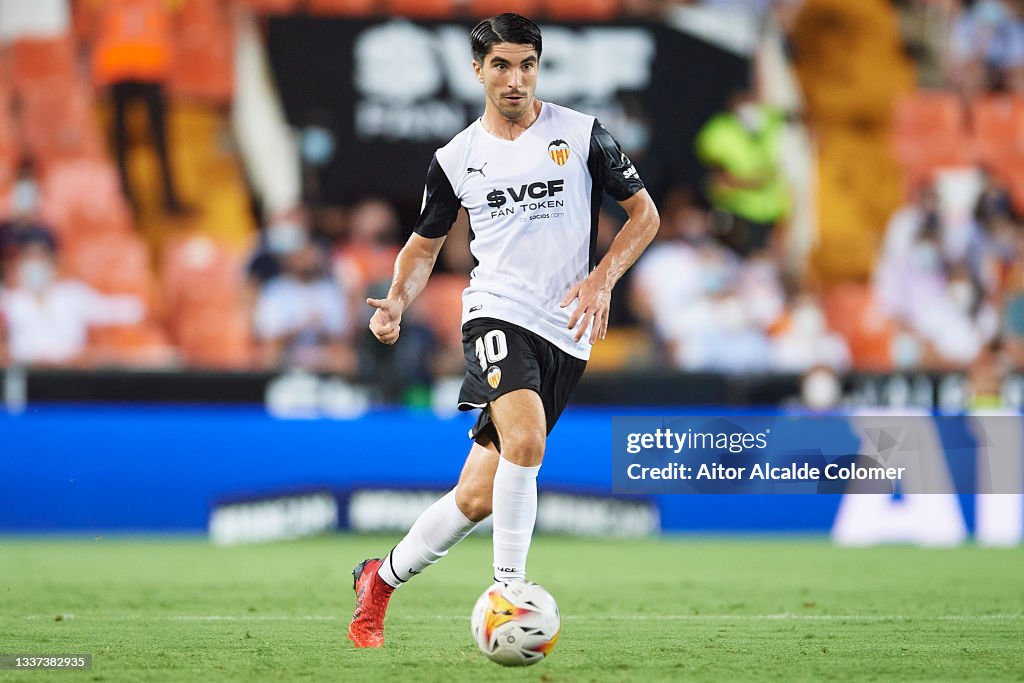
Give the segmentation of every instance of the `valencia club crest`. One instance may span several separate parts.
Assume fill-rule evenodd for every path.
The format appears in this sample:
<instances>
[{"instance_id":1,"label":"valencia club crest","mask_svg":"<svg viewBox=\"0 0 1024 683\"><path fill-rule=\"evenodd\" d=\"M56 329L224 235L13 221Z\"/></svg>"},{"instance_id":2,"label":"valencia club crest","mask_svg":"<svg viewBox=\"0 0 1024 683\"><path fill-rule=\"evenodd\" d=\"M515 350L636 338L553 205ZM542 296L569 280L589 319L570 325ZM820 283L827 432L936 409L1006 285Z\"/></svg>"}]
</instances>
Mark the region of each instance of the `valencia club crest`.
<instances>
[{"instance_id":1,"label":"valencia club crest","mask_svg":"<svg viewBox=\"0 0 1024 683\"><path fill-rule=\"evenodd\" d=\"M492 389L496 389L499 385L501 380L501 369L497 366L491 366L487 372L486 378L488 383Z\"/></svg>"},{"instance_id":2,"label":"valencia club crest","mask_svg":"<svg viewBox=\"0 0 1024 683\"><path fill-rule=\"evenodd\" d=\"M567 142L561 139L557 139L549 143L548 148L548 153L552 160L560 166L563 166L568 161L570 154L570 148Z\"/></svg>"}]
</instances>

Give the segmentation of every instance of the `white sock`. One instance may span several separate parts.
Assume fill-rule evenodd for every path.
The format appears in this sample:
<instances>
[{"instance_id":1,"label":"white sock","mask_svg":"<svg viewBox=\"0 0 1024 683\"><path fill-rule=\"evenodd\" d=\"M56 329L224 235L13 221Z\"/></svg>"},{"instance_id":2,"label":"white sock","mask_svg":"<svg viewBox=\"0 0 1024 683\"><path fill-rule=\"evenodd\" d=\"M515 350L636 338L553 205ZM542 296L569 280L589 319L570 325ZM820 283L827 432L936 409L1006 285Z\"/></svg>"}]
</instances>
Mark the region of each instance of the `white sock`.
<instances>
[{"instance_id":1,"label":"white sock","mask_svg":"<svg viewBox=\"0 0 1024 683\"><path fill-rule=\"evenodd\" d=\"M494 577L497 582L515 578L526 579L526 562L537 513L537 486L536 481L540 466L526 467L515 464L501 456L494 479L492 508L493 528Z\"/></svg>"},{"instance_id":2,"label":"white sock","mask_svg":"<svg viewBox=\"0 0 1024 683\"><path fill-rule=\"evenodd\" d=\"M448 550L469 534L476 525L463 514L456 504L455 488L422 512L406 535L384 559L377 574L388 584L396 588L447 554Z\"/></svg>"}]
</instances>

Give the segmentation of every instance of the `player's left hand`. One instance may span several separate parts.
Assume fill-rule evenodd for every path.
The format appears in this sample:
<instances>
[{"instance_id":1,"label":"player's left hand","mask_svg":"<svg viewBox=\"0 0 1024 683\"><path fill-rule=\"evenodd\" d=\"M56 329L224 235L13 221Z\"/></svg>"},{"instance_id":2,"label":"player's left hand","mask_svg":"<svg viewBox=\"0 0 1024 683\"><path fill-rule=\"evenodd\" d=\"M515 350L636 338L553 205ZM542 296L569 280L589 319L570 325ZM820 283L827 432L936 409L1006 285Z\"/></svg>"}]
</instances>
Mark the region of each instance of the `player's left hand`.
<instances>
[{"instance_id":1,"label":"player's left hand","mask_svg":"<svg viewBox=\"0 0 1024 683\"><path fill-rule=\"evenodd\" d=\"M572 286L560 305L563 309L568 306L574 301L578 299L578 305L571 315L567 325L568 329L577 329L574 338L578 343L590 328L590 343L594 344L599 340L604 339L607 331L611 297L611 288L604 284L601 277L594 270L588 277Z\"/></svg>"}]
</instances>

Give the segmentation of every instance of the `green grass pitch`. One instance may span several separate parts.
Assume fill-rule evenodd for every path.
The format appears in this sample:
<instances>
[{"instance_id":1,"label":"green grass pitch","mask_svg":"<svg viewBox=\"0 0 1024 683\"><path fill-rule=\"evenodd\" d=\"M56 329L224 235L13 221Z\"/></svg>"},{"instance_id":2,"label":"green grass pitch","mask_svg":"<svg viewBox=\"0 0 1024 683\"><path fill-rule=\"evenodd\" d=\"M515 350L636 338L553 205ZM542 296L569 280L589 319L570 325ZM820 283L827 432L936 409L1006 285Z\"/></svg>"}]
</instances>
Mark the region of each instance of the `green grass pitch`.
<instances>
[{"instance_id":1,"label":"green grass pitch","mask_svg":"<svg viewBox=\"0 0 1024 683\"><path fill-rule=\"evenodd\" d=\"M394 596L387 623L387 645L379 651L356 651L344 637L353 604L350 570L358 560L387 551L397 537L333 536L297 542L232 548L214 547L199 539L8 539L0 542L0 654L93 654L91 672L0 672L0 681L194 681L203 680L457 681L940 680L1024 680L1024 550L969 548L927 550L901 547L839 549L820 539L680 539L629 541L543 537L536 539L530 557L531 578L545 585L558 600L563 616L562 638L549 659L527 669L504 669L484 659L470 639L468 617L473 603L490 579L490 542L486 537L472 537Z\"/></svg>"}]
</instances>

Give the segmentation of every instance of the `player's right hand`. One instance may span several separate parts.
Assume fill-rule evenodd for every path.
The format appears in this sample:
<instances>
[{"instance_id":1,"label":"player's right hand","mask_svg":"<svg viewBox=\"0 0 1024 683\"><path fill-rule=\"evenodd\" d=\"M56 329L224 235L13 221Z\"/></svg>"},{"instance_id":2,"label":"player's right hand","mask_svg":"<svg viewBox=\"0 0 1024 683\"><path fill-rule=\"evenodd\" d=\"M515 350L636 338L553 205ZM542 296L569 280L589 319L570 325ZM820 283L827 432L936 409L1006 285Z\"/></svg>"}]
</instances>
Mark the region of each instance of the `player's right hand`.
<instances>
[{"instance_id":1,"label":"player's right hand","mask_svg":"<svg viewBox=\"0 0 1024 683\"><path fill-rule=\"evenodd\" d=\"M395 343L398 339L400 334L400 324L402 313L401 306L395 301L391 299L379 299L367 298L366 303L376 309L369 322L369 329L380 342L390 345Z\"/></svg>"}]
</instances>

